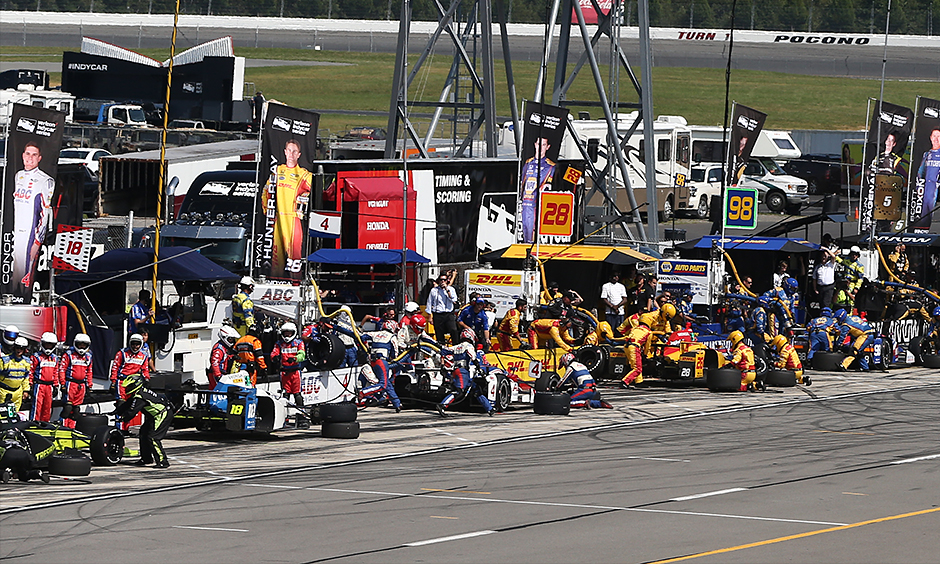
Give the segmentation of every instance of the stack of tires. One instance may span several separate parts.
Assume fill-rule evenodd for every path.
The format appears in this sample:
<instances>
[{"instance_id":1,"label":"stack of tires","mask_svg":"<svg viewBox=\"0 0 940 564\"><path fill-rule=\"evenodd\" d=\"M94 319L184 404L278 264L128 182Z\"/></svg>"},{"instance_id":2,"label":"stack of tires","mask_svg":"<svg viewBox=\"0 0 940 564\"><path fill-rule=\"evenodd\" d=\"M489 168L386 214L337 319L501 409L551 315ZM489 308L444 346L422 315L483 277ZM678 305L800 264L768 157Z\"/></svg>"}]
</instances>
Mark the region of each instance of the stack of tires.
<instances>
[{"instance_id":1,"label":"stack of tires","mask_svg":"<svg viewBox=\"0 0 940 564\"><path fill-rule=\"evenodd\" d=\"M554 372L546 372L541 375L535 384L536 393L533 402L533 409L535 414L544 415L568 415L570 411L570 394L566 392L560 392L556 390L561 378Z\"/></svg>"},{"instance_id":2,"label":"stack of tires","mask_svg":"<svg viewBox=\"0 0 940 564\"><path fill-rule=\"evenodd\" d=\"M909 345L908 349L914 357L915 365L922 366L928 368L940 368L940 354L936 354L931 342L924 342L925 337L919 336L912 339Z\"/></svg>"},{"instance_id":3,"label":"stack of tires","mask_svg":"<svg viewBox=\"0 0 940 564\"><path fill-rule=\"evenodd\" d=\"M319 419L321 423L321 434L322 438L354 439L360 436L360 426L357 420L358 409L354 402L343 402L341 403L329 403L319 406Z\"/></svg>"}]
</instances>

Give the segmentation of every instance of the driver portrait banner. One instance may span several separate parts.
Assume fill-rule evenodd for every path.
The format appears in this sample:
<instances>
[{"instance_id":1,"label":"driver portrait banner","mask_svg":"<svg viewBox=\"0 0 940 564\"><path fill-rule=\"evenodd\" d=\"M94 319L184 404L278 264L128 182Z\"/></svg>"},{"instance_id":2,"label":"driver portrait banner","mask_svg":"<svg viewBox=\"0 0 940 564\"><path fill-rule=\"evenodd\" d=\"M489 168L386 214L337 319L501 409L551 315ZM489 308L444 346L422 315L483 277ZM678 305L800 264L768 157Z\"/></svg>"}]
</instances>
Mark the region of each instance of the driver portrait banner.
<instances>
[{"instance_id":1,"label":"driver portrait banner","mask_svg":"<svg viewBox=\"0 0 940 564\"><path fill-rule=\"evenodd\" d=\"M754 146L765 122L767 115L751 108L735 103L733 107L730 131L729 148L727 158L727 185L733 187L737 185L749 160Z\"/></svg>"},{"instance_id":2,"label":"driver portrait banner","mask_svg":"<svg viewBox=\"0 0 940 564\"><path fill-rule=\"evenodd\" d=\"M307 238L307 214L314 187L312 164L316 156L319 114L269 102L265 106L264 125L261 132L261 158L258 175L259 195L256 218L254 224L252 273L274 279L301 279L304 261L304 244Z\"/></svg>"},{"instance_id":3,"label":"driver portrait banner","mask_svg":"<svg viewBox=\"0 0 940 564\"><path fill-rule=\"evenodd\" d=\"M552 190L560 148L565 132L569 113L567 109L534 102L526 102L521 158L520 182L517 200L516 241L522 243L533 243L537 234L537 217L539 209L539 193Z\"/></svg>"},{"instance_id":4,"label":"driver portrait banner","mask_svg":"<svg viewBox=\"0 0 940 564\"><path fill-rule=\"evenodd\" d=\"M867 135L864 156L865 169L862 171L859 222L860 232L870 229L875 219L876 175L895 175L900 177L903 183L907 176L907 162L903 157L906 152L912 129L915 114L911 109L886 102L874 101L869 131Z\"/></svg>"},{"instance_id":5,"label":"driver portrait banner","mask_svg":"<svg viewBox=\"0 0 940 564\"><path fill-rule=\"evenodd\" d=\"M929 232L934 210L938 203L938 189L940 189L940 101L923 97L918 97L916 108L917 108L911 152L911 158L907 221L911 232L920 233Z\"/></svg>"},{"instance_id":6,"label":"driver portrait banner","mask_svg":"<svg viewBox=\"0 0 940 564\"><path fill-rule=\"evenodd\" d=\"M48 270L49 246L53 238L48 236L55 229L59 209L73 204L64 201L64 196L56 184L58 157L63 135L65 114L54 110L18 104L14 104L6 147L6 163L3 181L3 197L0 204L2 215L0 266L0 294L10 294L14 304L29 304L35 291L41 289L45 283L37 281L36 270Z\"/></svg>"}]
</instances>

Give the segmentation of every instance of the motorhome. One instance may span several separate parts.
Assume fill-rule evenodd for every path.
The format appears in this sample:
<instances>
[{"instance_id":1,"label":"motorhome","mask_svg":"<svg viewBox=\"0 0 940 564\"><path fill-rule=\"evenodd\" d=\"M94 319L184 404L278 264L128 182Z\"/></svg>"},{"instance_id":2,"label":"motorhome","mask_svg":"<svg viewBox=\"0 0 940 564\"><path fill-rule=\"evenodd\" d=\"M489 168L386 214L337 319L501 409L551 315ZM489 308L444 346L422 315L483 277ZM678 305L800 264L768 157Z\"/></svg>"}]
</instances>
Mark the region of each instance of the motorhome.
<instances>
[{"instance_id":1,"label":"motorhome","mask_svg":"<svg viewBox=\"0 0 940 564\"><path fill-rule=\"evenodd\" d=\"M66 116L65 122L71 122L73 117L75 97L68 93L56 90L49 90L33 89L32 85L21 85L16 89L8 89L0 90L0 126L9 124L13 111L14 104L19 104L49 109L63 112Z\"/></svg>"}]
</instances>

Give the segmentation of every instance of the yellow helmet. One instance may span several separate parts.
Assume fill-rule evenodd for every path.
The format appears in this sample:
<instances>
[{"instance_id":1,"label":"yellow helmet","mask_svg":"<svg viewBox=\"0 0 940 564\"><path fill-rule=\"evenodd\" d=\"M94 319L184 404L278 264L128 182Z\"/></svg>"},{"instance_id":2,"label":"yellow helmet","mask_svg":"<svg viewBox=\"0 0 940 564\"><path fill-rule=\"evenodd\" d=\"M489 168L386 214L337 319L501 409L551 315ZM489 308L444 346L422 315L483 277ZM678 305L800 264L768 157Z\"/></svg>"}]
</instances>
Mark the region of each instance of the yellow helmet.
<instances>
[{"instance_id":1,"label":"yellow helmet","mask_svg":"<svg viewBox=\"0 0 940 564\"><path fill-rule=\"evenodd\" d=\"M661 308L660 311L660 315L663 320L667 321L671 319L676 315L677 311L675 306L671 303L666 302Z\"/></svg>"},{"instance_id":2,"label":"yellow helmet","mask_svg":"<svg viewBox=\"0 0 940 564\"><path fill-rule=\"evenodd\" d=\"M778 335L773 339L772 344L778 351L782 349L785 344L787 344L787 338L783 335Z\"/></svg>"},{"instance_id":3,"label":"yellow helmet","mask_svg":"<svg viewBox=\"0 0 940 564\"><path fill-rule=\"evenodd\" d=\"M610 339L614 337L613 331L611 326L609 322L605 321L601 321L598 325L597 332L600 336L606 337Z\"/></svg>"},{"instance_id":4,"label":"yellow helmet","mask_svg":"<svg viewBox=\"0 0 940 564\"><path fill-rule=\"evenodd\" d=\"M744 334L740 331L736 330L729 334L729 339L731 343L732 347L737 345L739 343L744 340Z\"/></svg>"}]
</instances>

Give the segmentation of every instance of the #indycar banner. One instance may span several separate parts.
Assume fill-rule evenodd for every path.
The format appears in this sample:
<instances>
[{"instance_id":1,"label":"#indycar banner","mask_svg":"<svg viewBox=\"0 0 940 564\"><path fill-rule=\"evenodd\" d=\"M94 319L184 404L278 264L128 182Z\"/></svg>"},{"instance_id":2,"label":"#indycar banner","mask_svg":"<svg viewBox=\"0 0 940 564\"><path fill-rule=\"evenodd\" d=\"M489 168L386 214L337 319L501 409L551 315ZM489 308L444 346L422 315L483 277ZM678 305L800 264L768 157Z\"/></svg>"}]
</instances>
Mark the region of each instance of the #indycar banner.
<instances>
[{"instance_id":1,"label":"#indycar banner","mask_svg":"<svg viewBox=\"0 0 940 564\"><path fill-rule=\"evenodd\" d=\"M940 187L940 101L927 98L919 97L916 105L917 109L911 153L911 159L908 206L908 216L909 230L916 233L924 233L929 232L933 215L932 210L937 206L938 187Z\"/></svg>"},{"instance_id":2,"label":"#indycar banner","mask_svg":"<svg viewBox=\"0 0 940 564\"><path fill-rule=\"evenodd\" d=\"M733 107L729 144L727 172L728 185L733 187L737 185L750 158L751 153L766 119L766 114L742 105L735 103Z\"/></svg>"},{"instance_id":3,"label":"#indycar banner","mask_svg":"<svg viewBox=\"0 0 940 564\"><path fill-rule=\"evenodd\" d=\"M911 109L884 102L876 102L866 141L864 162L868 164L862 175L862 189L860 198L859 231L867 231L875 219L875 200L878 181L876 177L884 175L901 177L902 181L907 177L907 162L903 159L910 137L914 114ZM890 179L881 179L881 185L886 186L891 184Z\"/></svg>"},{"instance_id":4,"label":"#indycar banner","mask_svg":"<svg viewBox=\"0 0 940 564\"><path fill-rule=\"evenodd\" d=\"M317 147L318 114L270 102L266 104L264 126L261 132L261 163L259 169L258 185L263 187L260 192L253 236L253 273L275 279L300 279L304 262L304 242L307 238L305 221L313 185L313 176L310 171Z\"/></svg>"},{"instance_id":5,"label":"#indycar banner","mask_svg":"<svg viewBox=\"0 0 940 564\"><path fill-rule=\"evenodd\" d=\"M26 304L32 302L33 292L43 287L36 277L41 257L44 263L41 270L48 270L50 233L55 231L59 209L74 208L75 204L81 210L81 201L71 203L56 186L58 154L61 146L65 114L61 112L19 104L14 104L6 150L7 160L5 168L2 207L2 249L0 253L0 294L11 294L15 304Z\"/></svg>"}]
</instances>

